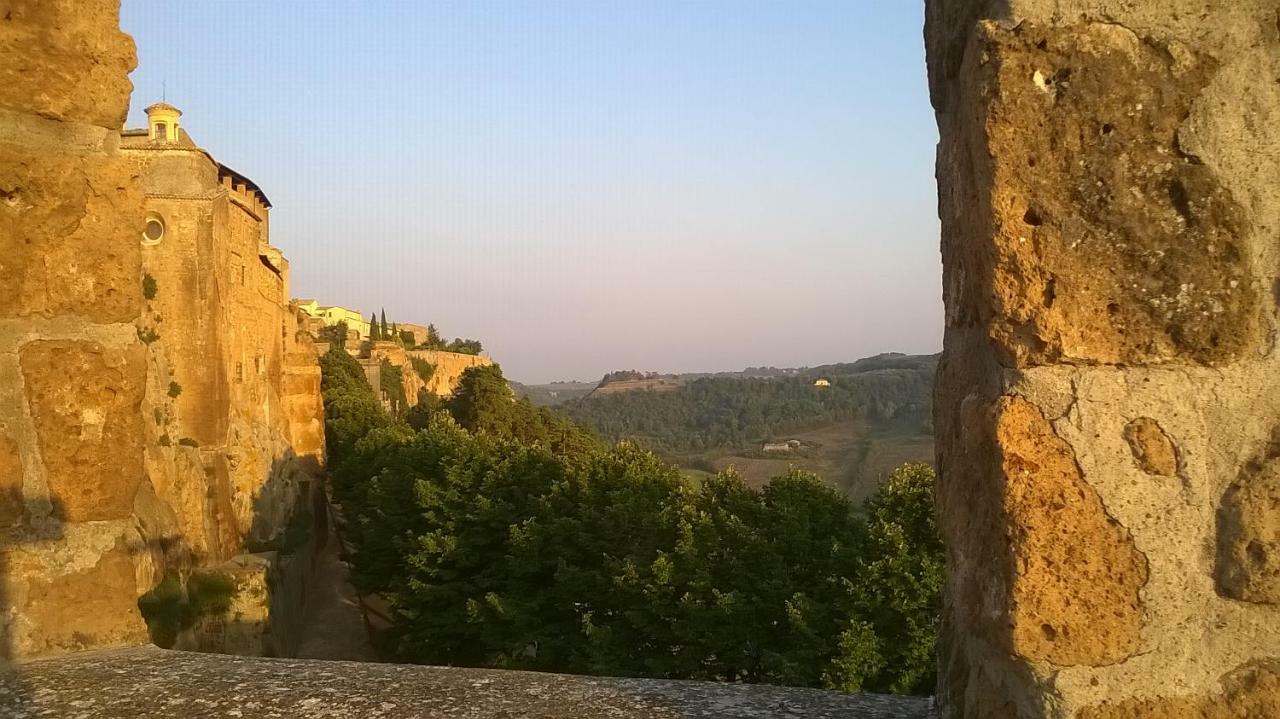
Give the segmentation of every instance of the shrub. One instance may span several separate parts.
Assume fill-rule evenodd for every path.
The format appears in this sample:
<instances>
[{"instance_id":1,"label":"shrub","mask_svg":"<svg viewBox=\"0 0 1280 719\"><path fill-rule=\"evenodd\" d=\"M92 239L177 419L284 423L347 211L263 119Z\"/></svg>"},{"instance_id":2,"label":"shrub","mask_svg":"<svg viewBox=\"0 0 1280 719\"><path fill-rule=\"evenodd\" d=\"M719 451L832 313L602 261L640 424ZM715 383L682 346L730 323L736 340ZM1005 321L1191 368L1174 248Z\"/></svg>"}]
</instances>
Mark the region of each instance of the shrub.
<instances>
[{"instance_id":1,"label":"shrub","mask_svg":"<svg viewBox=\"0 0 1280 719\"><path fill-rule=\"evenodd\" d=\"M152 300L156 297L158 288L155 278L150 273L145 273L142 282L143 295L146 300Z\"/></svg>"},{"instance_id":2,"label":"shrub","mask_svg":"<svg viewBox=\"0 0 1280 719\"><path fill-rule=\"evenodd\" d=\"M139 598L138 605L153 642L163 648L172 648L180 631L191 628L200 617L225 613L230 607L235 591L235 582L230 576L217 572L196 570L188 577L185 593L179 578L176 574L166 574L159 584Z\"/></svg>"},{"instance_id":3,"label":"shrub","mask_svg":"<svg viewBox=\"0 0 1280 719\"><path fill-rule=\"evenodd\" d=\"M168 396L175 399L181 395L182 391L181 385L175 381L170 381L168 389Z\"/></svg>"}]
</instances>

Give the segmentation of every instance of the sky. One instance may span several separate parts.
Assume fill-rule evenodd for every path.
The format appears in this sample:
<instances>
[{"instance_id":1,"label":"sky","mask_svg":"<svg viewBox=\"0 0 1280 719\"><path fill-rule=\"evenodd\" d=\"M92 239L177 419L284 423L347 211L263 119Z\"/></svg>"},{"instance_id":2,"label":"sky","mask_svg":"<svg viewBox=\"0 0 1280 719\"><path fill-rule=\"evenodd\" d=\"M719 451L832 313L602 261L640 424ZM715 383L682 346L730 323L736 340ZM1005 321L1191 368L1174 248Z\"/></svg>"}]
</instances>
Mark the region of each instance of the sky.
<instances>
[{"instance_id":1,"label":"sky","mask_svg":"<svg viewBox=\"0 0 1280 719\"><path fill-rule=\"evenodd\" d=\"M934 352L941 346L940 266L933 163L937 133L926 92L921 3L898 0L444 0L431 1L123 0L121 24L139 46L129 127L146 126L142 108L163 97L183 110L182 126L202 147L261 186L272 202L271 241L290 258L292 295L369 312L385 308L389 321L436 324L444 335L479 338L510 379L527 382L597 378L616 369L673 372L818 365L889 351Z\"/></svg>"}]
</instances>

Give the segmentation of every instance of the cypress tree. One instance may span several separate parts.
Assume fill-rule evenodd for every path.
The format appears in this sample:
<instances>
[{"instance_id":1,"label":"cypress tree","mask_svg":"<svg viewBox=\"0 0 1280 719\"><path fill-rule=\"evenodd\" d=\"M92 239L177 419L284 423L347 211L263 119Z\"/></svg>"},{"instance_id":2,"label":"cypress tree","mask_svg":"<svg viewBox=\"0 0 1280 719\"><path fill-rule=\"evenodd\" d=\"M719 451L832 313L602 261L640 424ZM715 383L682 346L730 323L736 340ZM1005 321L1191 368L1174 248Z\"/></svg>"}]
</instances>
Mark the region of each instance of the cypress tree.
<instances>
[{"instance_id":1,"label":"cypress tree","mask_svg":"<svg viewBox=\"0 0 1280 719\"><path fill-rule=\"evenodd\" d=\"M382 339L382 334L378 322L376 314L371 314L370 325L370 332L369 339L372 341L378 341Z\"/></svg>"}]
</instances>

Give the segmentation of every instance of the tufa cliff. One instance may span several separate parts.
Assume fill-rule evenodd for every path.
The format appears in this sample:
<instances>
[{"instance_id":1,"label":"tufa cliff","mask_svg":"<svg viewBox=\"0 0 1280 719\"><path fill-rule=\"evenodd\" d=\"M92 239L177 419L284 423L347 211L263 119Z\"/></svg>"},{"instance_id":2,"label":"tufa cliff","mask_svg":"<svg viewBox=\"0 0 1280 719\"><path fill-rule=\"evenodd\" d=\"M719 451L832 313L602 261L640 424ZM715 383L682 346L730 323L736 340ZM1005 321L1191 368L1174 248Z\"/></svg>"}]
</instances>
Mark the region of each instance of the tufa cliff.
<instances>
[{"instance_id":1,"label":"tufa cliff","mask_svg":"<svg viewBox=\"0 0 1280 719\"><path fill-rule=\"evenodd\" d=\"M200 571L231 591L225 603L240 613L235 623L216 614L182 622L171 639L184 646L288 653L289 631L279 601L302 601L297 586L307 575L305 547L279 552L286 527L307 517L323 449L319 372L308 338L299 335L297 314L287 303L288 264L268 238L269 201L251 181L215 161L179 127L176 107L153 105L148 129L122 133L135 57L132 40L119 31L116 0L9 2L0 27L0 285L0 657L22 657L149 641L138 598L182 604L189 578Z\"/></svg>"}]
</instances>

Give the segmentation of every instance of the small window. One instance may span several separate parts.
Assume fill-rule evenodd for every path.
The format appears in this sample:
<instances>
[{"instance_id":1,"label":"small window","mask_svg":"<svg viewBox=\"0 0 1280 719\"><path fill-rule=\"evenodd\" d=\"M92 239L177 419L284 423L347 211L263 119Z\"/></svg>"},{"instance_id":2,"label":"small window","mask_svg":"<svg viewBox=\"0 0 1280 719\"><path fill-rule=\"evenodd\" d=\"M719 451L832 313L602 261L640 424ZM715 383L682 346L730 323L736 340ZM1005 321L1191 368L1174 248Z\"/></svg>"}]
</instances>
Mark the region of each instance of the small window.
<instances>
[{"instance_id":1,"label":"small window","mask_svg":"<svg viewBox=\"0 0 1280 719\"><path fill-rule=\"evenodd\" d=\"M142 242L146 245L156 245L163 239L165 232L165 224L162 218L156 213L148 213L146 218L142 235Z\"/></svg>"},{"instance_id":2,"label":"small window","mask_svg":"<svg viewBox=\"0 0 1280 719\"><path fill-rule=\"evenodd\" d=\"M155 139L158 141L168 141L168 127L166 123L161 122L156 124L155 128Z\"/></svg>"}]
</instances>

